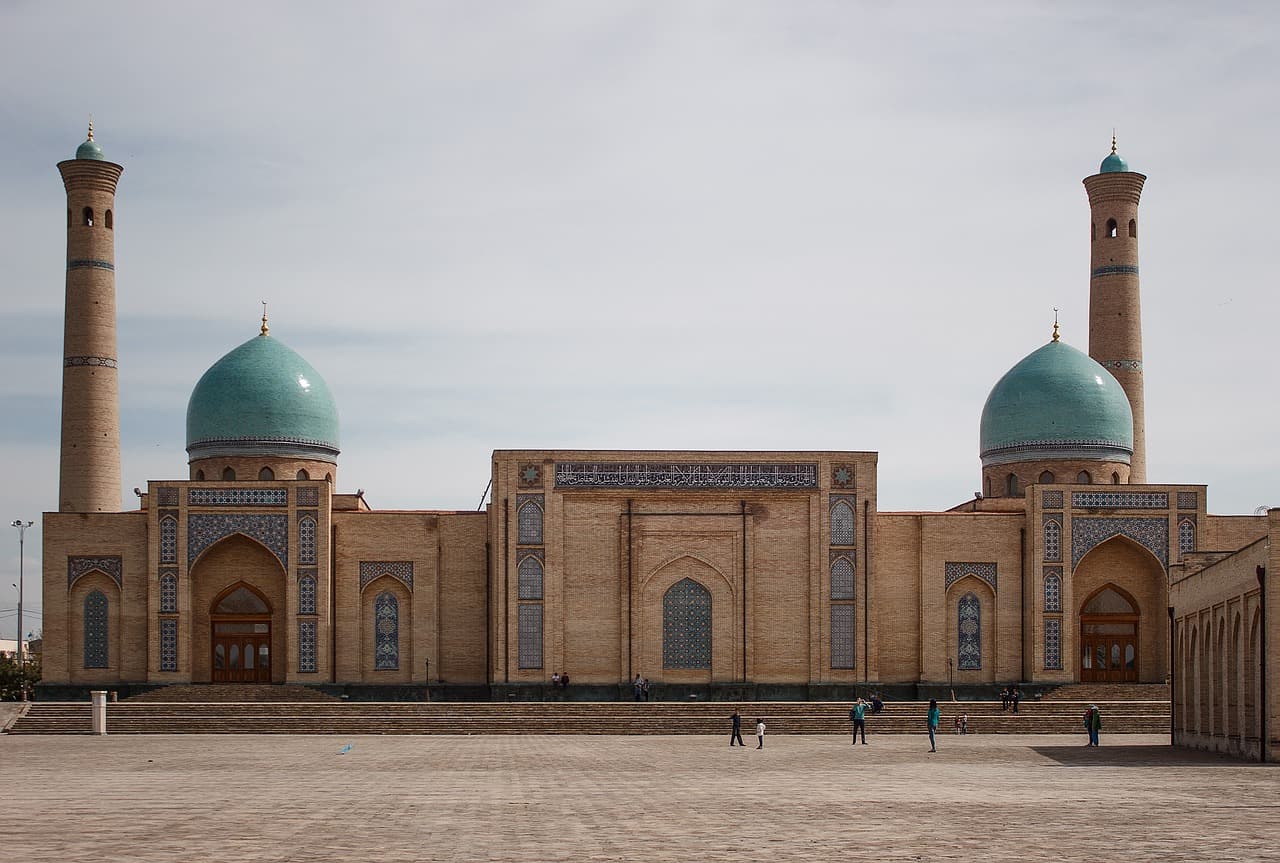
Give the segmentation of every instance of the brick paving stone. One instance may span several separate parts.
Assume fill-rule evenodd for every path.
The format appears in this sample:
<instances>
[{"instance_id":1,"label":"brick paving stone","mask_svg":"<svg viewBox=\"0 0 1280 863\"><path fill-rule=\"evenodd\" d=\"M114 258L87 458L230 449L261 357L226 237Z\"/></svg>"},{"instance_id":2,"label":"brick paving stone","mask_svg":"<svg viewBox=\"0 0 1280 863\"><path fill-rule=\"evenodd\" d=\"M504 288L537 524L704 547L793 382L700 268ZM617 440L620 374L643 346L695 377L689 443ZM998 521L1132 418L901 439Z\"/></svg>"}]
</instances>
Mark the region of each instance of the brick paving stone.
<instances>
[{"instance_id":1,"label":"brick paving stone","mask_svg":"<svg viewBox=\"0 0 1280 863\"><path fill-rule=\"evenodd\" d=\"M1170 748L1157 736L1113 735L1091 750L1080 736L941 736L938 754L929 754L924 736L871 736L869 746L850 746L844 735L767 737L765 750L728 748L727 731L719 737L425 736L216 736L0 737L0 788L5 789L0 845L22 860L243 861L709 861L869 859L882 860L1262 860L1280 854L1280 772L1275 768Z\"/></svg>"}]
</instances>

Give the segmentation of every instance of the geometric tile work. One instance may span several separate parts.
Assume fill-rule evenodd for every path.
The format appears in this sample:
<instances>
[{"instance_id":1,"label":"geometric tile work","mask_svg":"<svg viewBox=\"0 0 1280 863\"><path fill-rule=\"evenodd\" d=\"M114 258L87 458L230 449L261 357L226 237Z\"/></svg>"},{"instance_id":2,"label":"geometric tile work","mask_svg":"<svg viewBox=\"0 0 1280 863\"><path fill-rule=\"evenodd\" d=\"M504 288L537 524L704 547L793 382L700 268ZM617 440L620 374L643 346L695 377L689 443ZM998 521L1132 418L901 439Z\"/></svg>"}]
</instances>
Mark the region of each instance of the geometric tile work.
<instances>
[{"instance_id":1,"label":"geometric tile work","mask_svg":"<svg viewBox=\"0 0 1280 863\"><path fill-rule=\"evenodd\" d=\"M1119 518L1089 518L1077 517L1072 520L1071 531L1072 553L1072 569L1078 566L1081 559L1090 551L1102 543L1116 536L1124 536L1142 545L1154 554L1163 567L1167 569L1169 540L1167 520L1162 518L1123 517Z\"/></svg>"},{"instance_id":2,"label":"geometric tile work","mask_svg":"<svg viewBox=\"0 0 1280 863\"><path fill-rule=\"evenodd\" d=\"M1044 641L1044 667L1048 670L1058 670L1062 669L1061 648L1061 618L1046 618L1045 622Z\"/></svg>"},{"instance_id":3,"label":"geometric tile work","mask_svg":"<svg viewBox=\"0 0 1280 863\"><path fill-rule=\"evenodd\" d=\"M1177 507L1180 509L1193 510L1197 509L1198 503L1198 497L1197 492L1191 491L1179 491L1177 494Z\"/></svg>"},{"instance_id":4,"label":"geometric tile work","mask_svg":"<svg viewBox=\"0 0 1280 863\"><path fill-rule=\"evenodd\" d=\"M1178 529L1178 536L1179 550L1180 554L1194 552L1196 548L1196 527L1194 519L1188 518L1184 518L1179 522Z\"/></svg>"},{"instance_id":5,"label":"geometric tile work","mask_svg":"<svg viewBox=\"0 0 1280 863\"><path fill-rule=\"evenodd\" d=\"M840 555L832 554L832 560L830 568L830 600L853 600L855 596L855 570L851 551Z\"/></svg>"},{"instance_id":6,"label":"geometric tile work","mask_svg":"<svg viewBox=\"0 0 1280 863\"><path fill-rule=\"evenodd\" d=\"M161 574L159 579L160 613L177 613L177 591L178 583L176 573L171 571Z\"/></svg>"},{"instance_id":7,"label":"geometric tile work","mask_svg":"<svg viewBox=\"0 0 1280 863\"><path fill-rule=\"evenodd\" d=\"M1061 567L1046 567L1044 571L1044 612L1061 612Z\"/></svg>"},{"instance_id":8,"label":"geometric tile work","mask_svg":"<svg viewBox=\"0 0 1280 863\"><path fill-rule=\"evenodd\" d=\"M671 669L710 669L712 640L712 598L710 592L696 581L686 578L668 588L663 598L663 667Z\"/></svg>"},{"instance_id":9,"label":"geometric tile work","mask_svg":"<svg viewBox=\"0 0 1280 863\"><path fill-rule=\"evenodd\" d=\"M160 620L160 671L178 671L178 620L171 618Z\"/></svg>"},{"instance_id":10,"label":"geometric tile work","mask_svg":"<svg viewBox=\"0 0 1280 863\"><path fill-rule=\"evenodd\" d=\"M818 486L817 464L757 464L673 463L651 464L623 463L556 463L555 468L555 482L558 487L635 488L663 488L667 489L702 488L813 488Z\"/></svg>"},{"instance_id":11,"label":"geometric tile work","mask_svg":"<svg viewBox=\"0 0 1280 863\"><path fill-rule=\"evenodd\" d=\"M159 549L160 563L177 563L177 536L178 526L176 513L167 513L159 520Z\"/></svg>"},{"instance_id":12,"label":"geometric tile work","mask_svg":"<svg viewBox=\"0 0 1280 863\"><path fill-rule=\"evenodd\" d=\"M317 599L317 585L316 578L311 575L304 575L298 580L299 603L299 614L306 615L316 615Z\"/></svg>"},{"instance_id":13,"label":"geometric tile work","mask_svg":"<svg viewBox=\"0 0 1280 863\"><path fill-rule=\"evenodd\" d=\"M543 664L543 608L540 603L518 604L518 669L541 669Z\"/></svg>"},{"instance_id":14,"label":"geometric tile work","mask_svg":"<svg viewBox=\"0 0 1280 863\"><path fill-rule=\"evenodd\" d=\"M851 669L855 667L854 634L856 605L851 604L830 605L831 626L830 631L831 648L831 668L836 669Z\"/></svg>"},{"instance_id":15,"label":"geometric tile work","mask_svg":"<svg viewBox=\"0 0 1280 863\"><path fill-rule=\"evenodd\" d=\"M830 544L837 546L853 546L855 542L855 520L852 496L843 496L831 495L830 500Z\"/></svg>"},{"instance_id":16,"label":"geometric tile work","mask_svg":"<svg viewBox=\"0 0 1280 863\"><path fill-rule=\"evenodd\" d=\"M238 514L188 514L188 564L192 563L205 550L220 540L235 534L242 534L259 542L272 552L287 570L288 564L288 517L284 515L254 515Z\"/></svg>"},{"instance_id":17,"label":"geometric tile work","mask_svg":"<svg viewBox=\"0 0 1280 863\"><path fill-rule=\"evenodd\" d=\"M104 557L68 557L68 590L77 578L91 571L100 571L113 579L118 586L122 586L122 559L118 556L108 556Z\"/></svg>"},{"instance_id":18,"label":"geometric tile work","mask_svg":"<svg viewBox=\"0 0 1280 863\"><path fill-rule=\"evenodd\" d=\"M957 609L958 619L958 660L957 667L961 670L981 670L981 602L974 593L966 593L959 601Z\"/></svg>"},{"instance_id":19,"label":"geometric tile work","mask_svg":"<svg viewBox=\"0 0 1280 863\"><path fill-rule=\"evenodd\" d=\"M398 602L394 594L389 591L384 591L375 598L374 609L374 631L375 635L374 666L376 670L397 670L399 666L399 655Z\"/></svg>"},{"instance_id":20,"label":"geometric tile work","mask_svg":"<svg viewBox=\"0 0 1280 863\"><path fill-rule=\"evenodd\" d=\"M541 545L543 541L543 516L544 500L543 495L526 495L522 494L517 496L518 543L524 545Z\"/></svg>"},{"instance_id":21,"label":"geometric tile work","mask_svg":"<svg viewBox=\"0 0 1280 863\"><path fill-rule=\"evenodd\" d=\"M997 588L997 568L994 562L973 563L965 562L946 562L944 566L945 574L944 588L948 590L955 581L967 575L974 575L984 580L991 586L993 590Z\"/></svg>"},{"instance_id":22,"label":"geometric tile work","mask_svg":"<svg viewBox=\"0 0 1280 863\"><path fill-rule=\"evenodd\" d=\"M307 514L299 519L298 563L304 565L316 563L317 545L317 522L313 514Z\"/></svg>"},{"instance_id":23,"label":"geometric tile work","mask_svg":"<svg viewBox=\"0 0 1280 863\"><path fill-rule=\"evenodd\" d=\"M297 494L297 502L299 506L318 506L318 489L313 486L306 486L298 489Z\"/></svg>"},{"instance_id":24,"label":"geometric tile work","mask_svg":"<svg viewBox=\"0 0 1280 863\"><path fill-rule=\"evenodd\" d=\"M94 589L84 598L83 613L83 667L87 669L92 668L109 668L108 615L109 604L106 596L100 591Z\"/></svg>"},{"instance_id":25,"label":"geometric tile work","mask_svg":"<svg viewBox=\"0 0 1280 863\"><path fill-rule=\"evenodd\" d=\"M304 673L317 671L316 659L317 655L316 645L317 637L317 621L312 620L308 621L299 621L299 671Z\"/></svg>"},{"instance_id":26,"label":"geometric tile work","mask_svg":"<svg viewBox=\"0 0 1280 863\"><path fill-rule=\"evenodd\" d=\"M1054 516L1044 515L1044 535L1043 539L1044 557L1045 561L1061 561L1061 525L1059 520L1060 516Z\"/></svg>"},{"instance_id":27,"label":"geometric tile work","mask_svg":"<svg viewBox=\"0 0 1280 863\"><path fill-rule=\"evenodd\" d=\"M360 561L359 567L360 579L360 586L362 590L374 579L382 575L389 575L399 580L411 590L413 589L414 569L413 561Z\"/></svg>"},{"instance_id":28,"label":"geometric tile work","mask_svg":"<svg viewBox=\"0 0 1280 863\"><path fill-rule=\"evenodd\" d=\"M1091 508L1121 508L1168 509L1168 494L1163 492L1072 492L1072 507Z\"/></svg>"},{"instance_id":29,"label":"geometric tile work","mask_svg":"<svg viewBox=\"0 0 1280 863\"><path fill-rule=\"evenodd\" d=\"M855 470L853 464L832 464L831 477L832 485L839 488L847 488L854 485L855 477Z\"/></svg>"},{"instance_id":30,"label":"geometric tile work","mask_svg":"<svg viewBox=\"0 0 1280 863\"><path fill-rule=\"evenodd\" d=\"M1043 492L1043 507L1047 509L1059 509L1063 508L1063 492L1058 489L1053 491L1047 491Z\"/></svg>"},{"instance_id":31,"label":"geometric tile work","mask_svg":"<svg viewBox=\"0 0 1280 863\"><path fill-rule=\"evenodd\" d=\"M179 499L178 488L170 486L160 487L157 491L157 502L160 507L177 507L179 504Z\"/></svg>"},{"instance_id":32,"label":"geometric tile work","mask_svg":"<svg viewBox=\"0 0 1280 863\"><path fill-rule=\"evenodd\" d=\"M538 558L532 555L524 556L518 565L518 600L538 600L543 598L543 568Z\"/></svg>"},{"instance_id":33,"label":"geometric tile work","mask_svg":"<svg viewBox=\"0 0 1280 863\"><path fill-rule=\"evenodd\" d=\"M254 488L189 488L189 504L195 506L287 506L287 490L283 488L260 489Z\"/></svg>"}]
</instances>

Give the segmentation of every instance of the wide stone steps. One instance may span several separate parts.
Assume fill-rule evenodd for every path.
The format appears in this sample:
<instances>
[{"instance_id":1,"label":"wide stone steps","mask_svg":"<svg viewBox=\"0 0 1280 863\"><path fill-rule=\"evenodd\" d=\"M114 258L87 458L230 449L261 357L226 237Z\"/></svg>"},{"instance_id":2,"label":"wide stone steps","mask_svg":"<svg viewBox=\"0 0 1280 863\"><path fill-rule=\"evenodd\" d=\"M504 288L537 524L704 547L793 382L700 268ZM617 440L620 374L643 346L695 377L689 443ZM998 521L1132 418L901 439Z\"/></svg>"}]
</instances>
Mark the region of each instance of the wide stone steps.
<instances>
[{"instance_id":1,"label":"wide stone steps","mask_svg":"<svg viewBox=\"0 0 1280 863\"><path fill-rule=\"evenodd\" d=\"M591 735L728 734L732 703L516 703L180 703L131 701L108 704L106 729L113 734L241 733L252 734L568 734ZM1019 714L1001 711L999 702L943 703L942 733L951 733L956 714L968 713L968 733L1032 734L1083 733L1082 718L1087 702L1043 701L1022 704ZM764 717L770 734L849 734L849 705L833 702L752 702L741 705L744 735L750 736L756 717ZM9 728L12 734L90 734L90 704L37 702ZM1099 702L1106 733L1166 733L1169 727L1169 702ZM867 718L869 733L923 733L926 702L887 704L883 713Z\"/></svg>"}]
</instances>

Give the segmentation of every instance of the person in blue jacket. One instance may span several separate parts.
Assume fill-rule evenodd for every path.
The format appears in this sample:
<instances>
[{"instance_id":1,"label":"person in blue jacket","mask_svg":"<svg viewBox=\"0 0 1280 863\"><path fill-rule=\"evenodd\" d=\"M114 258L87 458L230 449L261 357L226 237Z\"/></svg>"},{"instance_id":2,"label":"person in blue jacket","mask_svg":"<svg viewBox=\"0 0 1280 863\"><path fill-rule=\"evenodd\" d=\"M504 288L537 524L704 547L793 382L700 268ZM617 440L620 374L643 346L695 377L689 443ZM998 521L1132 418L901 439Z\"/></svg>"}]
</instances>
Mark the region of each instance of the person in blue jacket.
<instances>
[{"instance_id":1,"label":"person in blue jacket","mask_svg":"<svg viewBox=\"0 0 1280 863\"><path fill-rule=\"evenodd\" d=\"M936 699L931 699L929 705L927 719L928 733L931 747L930 752L936 752L936 733L938 729L940 721L940 711Z\"/></svg>"}]
</instances>

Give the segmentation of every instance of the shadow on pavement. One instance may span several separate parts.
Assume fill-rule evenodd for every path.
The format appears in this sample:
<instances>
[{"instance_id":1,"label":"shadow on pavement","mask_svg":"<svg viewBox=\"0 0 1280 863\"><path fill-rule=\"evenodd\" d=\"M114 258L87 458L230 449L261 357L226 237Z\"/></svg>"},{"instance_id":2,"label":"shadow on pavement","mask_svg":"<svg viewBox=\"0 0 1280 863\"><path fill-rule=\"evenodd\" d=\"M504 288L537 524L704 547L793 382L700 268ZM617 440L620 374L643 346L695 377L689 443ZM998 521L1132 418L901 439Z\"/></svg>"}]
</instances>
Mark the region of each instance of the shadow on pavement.
<instances>
[{"instance_id":1,"label":"shadow on pavement","mask_svg":"<svg viewBox=\"0 0 1280 863\"><path fill-rule=\"evenodd\" d=\"M1034 752L1068 767L1197 767L1214 766L1237 767L1271 767L1272 765L1197 750L1178 748L1168 745L1129 745L1123 744L1108 746L1104 737L1101 746L1091 748L1083 743L1069 746L1031 746Z\"/></svg>"}]
</instances>

